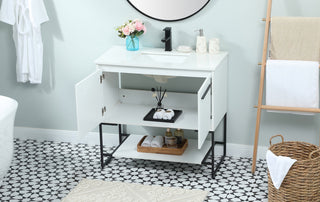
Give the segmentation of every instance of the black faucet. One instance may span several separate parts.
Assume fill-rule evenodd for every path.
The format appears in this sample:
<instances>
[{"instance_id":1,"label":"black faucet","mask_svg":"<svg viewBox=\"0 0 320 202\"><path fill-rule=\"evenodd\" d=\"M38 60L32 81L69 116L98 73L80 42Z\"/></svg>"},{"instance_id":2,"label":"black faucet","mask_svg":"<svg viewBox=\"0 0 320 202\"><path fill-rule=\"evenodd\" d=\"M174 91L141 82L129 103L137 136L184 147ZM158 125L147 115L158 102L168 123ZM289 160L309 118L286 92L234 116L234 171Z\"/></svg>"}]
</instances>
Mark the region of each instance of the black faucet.
<instances>
[{"instance_id":1,"label":"black faucet","mask_svg":"<svg viewBox=\"0 0 320 202\"><path fill-rule=\"evenodd\" d=\"M165 43L165 51L172 51L172 46L171 31L171 27L166 27L162 30L165 31L165 36L161 41Z\"/></svg>"}]
</instances>

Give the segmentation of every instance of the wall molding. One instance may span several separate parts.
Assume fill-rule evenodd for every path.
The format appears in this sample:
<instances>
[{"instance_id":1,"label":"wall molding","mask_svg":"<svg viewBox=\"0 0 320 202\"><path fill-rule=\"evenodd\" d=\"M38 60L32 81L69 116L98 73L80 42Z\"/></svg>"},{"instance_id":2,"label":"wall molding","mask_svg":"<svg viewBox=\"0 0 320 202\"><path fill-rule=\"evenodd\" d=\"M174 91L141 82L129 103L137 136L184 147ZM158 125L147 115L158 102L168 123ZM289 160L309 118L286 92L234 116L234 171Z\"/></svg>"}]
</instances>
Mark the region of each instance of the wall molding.
<instances>
[{"instance_id":1,"label":"wall molding","mask_svg":"<svg viewBox=\"0 0 320 202\"><path fill-rule=\"evenodd\" d=\"M90 146L99 144L99 134L96 132L91 132L84 136L80 136L77 131L60 130L48 129L37 128L19 127L15 127L14 133L14 137L22 140L31 139L41 141L68 142L73 144L77 144L81 143L90 145ZM227 155L235 157L252 157L253 145L246 145L230 143L227 143ZM114 146L118 144L118 135L116 134L104 133L104 145L109 147ZM258 149L257 159L265 159L265 155L268 148L267 146L259 146ZM222 154L222 146L217 144L216 151L217 154Z\"/></svg>"}]
</instances>

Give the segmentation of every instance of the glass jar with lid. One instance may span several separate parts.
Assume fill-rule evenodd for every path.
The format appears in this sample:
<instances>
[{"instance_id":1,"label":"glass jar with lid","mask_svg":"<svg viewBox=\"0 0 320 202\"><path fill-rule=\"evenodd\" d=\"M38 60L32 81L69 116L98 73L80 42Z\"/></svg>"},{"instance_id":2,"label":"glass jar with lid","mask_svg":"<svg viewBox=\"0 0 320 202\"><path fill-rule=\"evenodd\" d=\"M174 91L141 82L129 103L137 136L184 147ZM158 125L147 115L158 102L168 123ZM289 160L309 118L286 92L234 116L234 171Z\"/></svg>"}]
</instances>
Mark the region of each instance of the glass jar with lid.
<instances>
[{"instance_id":1,"label":"glass jar with lid","mask_svg":"<svg viewBox=\"0 0 320 202\"><path fill-rule=\"evenodd\" d=\"M185 140L184 135L184 131L181 129L179 128L175 130L174 135L177 139L177 144L178 146L182 146L184 142L184 138Z\"/></svg>"},{"instance_id":2,"label":"glass jar with lid","mask_svg":"<svg viewBox=\"0 0 320 202\"><path fill-rule=\"evenodd\" d=\"M177 138L174 136L173 135L169 128L168 128L165 135L165 144L166 144L168 148L177 148Z\"/></svg>"}]
</instances>

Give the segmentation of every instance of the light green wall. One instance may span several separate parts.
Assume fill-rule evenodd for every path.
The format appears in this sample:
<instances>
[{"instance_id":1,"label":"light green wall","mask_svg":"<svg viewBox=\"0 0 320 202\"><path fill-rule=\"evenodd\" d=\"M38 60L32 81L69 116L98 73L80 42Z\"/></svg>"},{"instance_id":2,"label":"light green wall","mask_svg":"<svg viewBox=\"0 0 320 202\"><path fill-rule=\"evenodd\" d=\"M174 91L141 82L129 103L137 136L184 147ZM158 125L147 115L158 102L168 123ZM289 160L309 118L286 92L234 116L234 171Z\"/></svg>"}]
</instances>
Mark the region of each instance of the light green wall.
<instances>
[{"instance_id":1,"label":"light green wall","mask_svg":"<svg viewBox=\"0 0 320 202\"><path fill-rule=\"evenodd\" d=\"M8 24L0 23L0 94L14 98L20 103L16 118L16 126L69 130L76 130L76 121L74 85L96 68L93 61L112 45L119 44L124 44L124 40L117 37L115 27L129 19L140 18L146 23L148 31L140 40L142 46L162 47L160 40L163 35L162 29L167 26L171 26L173 31L173 47L183 44L195 46L195 29L204 28L204 32L208 39L212 37L219 37L221 41L221 46L223 50L229 51L229 61L228 142L243 144L253 144L253 139L255 127L256 111L253 107L257 102L259 75L260 71L257 63L261 61L264 26L260 19L265 17L267 0L212 0L201 12L189 19L178 22L162 22L153 20L143 16L135 10L124 0L53 0L46 0L45 4L51 20L42 26L44 45L44 62L43 85L17 84L15 77L15 50L12 38L12 29ZM319 135L319 116L311 117L268 113L264 112L262 118L260 144L267 145L270 136L279 133L284 134L287 139L300 140L317 143ZM314 0L274 0L273 15L280 15L320 16L320 1Z\"/></svg>"}]
</instances>

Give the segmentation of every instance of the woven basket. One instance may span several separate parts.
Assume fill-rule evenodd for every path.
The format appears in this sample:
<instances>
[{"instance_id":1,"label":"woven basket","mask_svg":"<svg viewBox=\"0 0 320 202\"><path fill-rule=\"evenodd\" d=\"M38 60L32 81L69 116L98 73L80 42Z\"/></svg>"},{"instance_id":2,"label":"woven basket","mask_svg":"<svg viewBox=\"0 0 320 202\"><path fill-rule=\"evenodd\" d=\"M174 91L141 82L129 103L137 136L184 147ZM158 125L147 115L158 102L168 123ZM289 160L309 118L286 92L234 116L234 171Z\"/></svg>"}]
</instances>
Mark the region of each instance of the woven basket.
<instances>
[{"instance_id":1,"label":"woven basket","mask_svg":"<svg viewBox=\"0 0 320 202\"><path fill-rule=\"evenodd\" d=\"M294 201L292 202L301 201L320 201L320 149L315 145L306 142L290 141L284 142L283 135L276 135L270 138L270 146L269 150L271 151L276 155L286 156L297 160L290 169L281 185L280 189L276 189L273 184L268 170L268 197L269 201L277 201L275 202L284 201ZM281 143L273 144L272 146L271 140L275 137L281 137L282 141Z\"/></svg>"}]
</instances>

